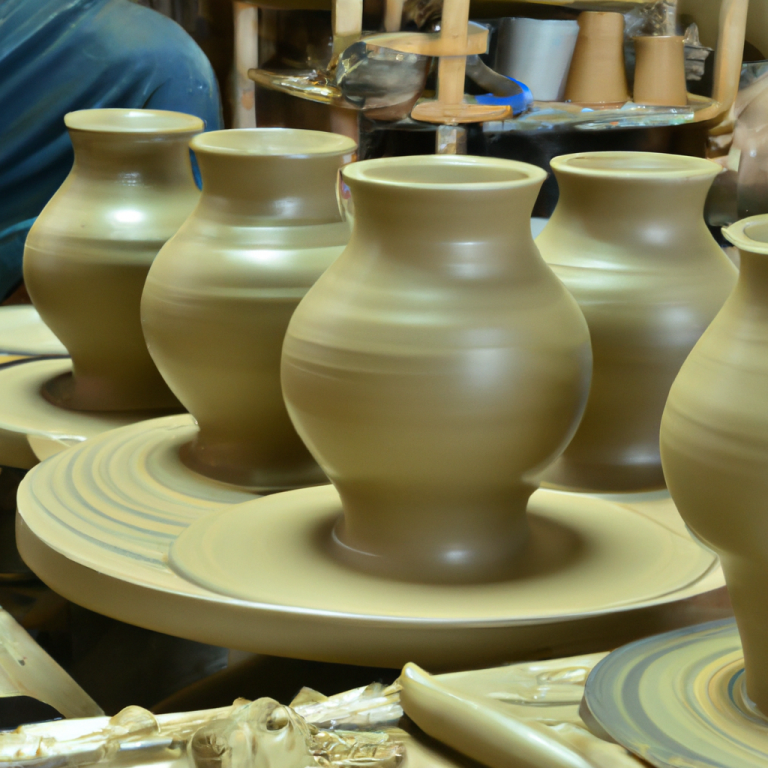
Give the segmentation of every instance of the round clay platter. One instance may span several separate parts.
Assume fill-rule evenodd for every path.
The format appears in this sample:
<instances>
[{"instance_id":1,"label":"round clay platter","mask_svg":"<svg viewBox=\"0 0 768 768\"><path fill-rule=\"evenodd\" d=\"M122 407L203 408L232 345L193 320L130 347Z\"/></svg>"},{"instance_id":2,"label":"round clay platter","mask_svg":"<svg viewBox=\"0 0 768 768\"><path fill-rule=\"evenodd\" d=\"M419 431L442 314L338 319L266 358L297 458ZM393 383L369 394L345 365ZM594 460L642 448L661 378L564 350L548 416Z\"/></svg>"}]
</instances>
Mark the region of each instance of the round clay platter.
<instances>
[{"instance_id":1,"label":"round clay platter","mask_svg":"<svg viewBox=\"0 0 768 768\"><path fill-rule=\"evenodd\" d=\"M745 694L743 652L735 620L729 619L681 629L638 641L614 651L596 666L587 680L582 708L588 723L593 722L612 739L651 764L660 768L762 768L768 764L768 720L758 713Z\"/></svg>"},{"instance_id":2,"label":"round clay platter","mask_svg":"<svg viewBox=\"0 0 768 768\"><path fill-rule=\"evenodd\" d=\"M157 416L157 411L103 412L89 412L69 410L55 406L42 396L41 389L48 380L71 370L71 360L58 358L28 358L0 364L0 465L29 469L43 459L91 437L112 429Z\"/></svg>"},{"instance_id":3,"label":"round clay platter","mask_svg":"<svg viewBox=\"0 0 768 768\"><path fill-rule=\"evenodd\" d=\"M40 390L48 380L71 370L71 360L58 358L52 359L29 358L0 365L0 464L25 469L32 467L40 460L109 430L157 416L157 411L103 412L74 411L55 406L43 397Z\"/></svg>"},{"instance_id":4,"label":"round clay platter","mask_svg":"<svg viewBox=\"0 0 768 768\"><path fill-rule=\"evenodd\" d=\"M588 496L540 490L532 499L531 516L540 563L531 575L507 582L457 587L414 584L368 576L338 562L329 552L327 535L340 511L338 496L330 485L255 498L246 491L198 477L179 462L178 447L193 436L195 427L186 415L126 426L50 458L29 473L18 490L18 545L27 564L63 596L90 609L147 628L221 646L282 656L397 668L410 659L436 670L495 664L536 654L561 655L609 647L646 634L649 628L677 626L692 621L685 602L724 585L716 559L687 535L673 507L655 509L648 515L628 505Z\"/></svg>"},{"instance_id":5,"label":"round clay platter","mask_svg":"<svg viewBox=\"0 0 768 768\"><path fill-rule=\"evenodd\" d=\"M0 354L15 354L33 356L68 356L68 351L40 317L38 312L33 305L10 305L0 307Z\"/></svg>"}]
</instances>

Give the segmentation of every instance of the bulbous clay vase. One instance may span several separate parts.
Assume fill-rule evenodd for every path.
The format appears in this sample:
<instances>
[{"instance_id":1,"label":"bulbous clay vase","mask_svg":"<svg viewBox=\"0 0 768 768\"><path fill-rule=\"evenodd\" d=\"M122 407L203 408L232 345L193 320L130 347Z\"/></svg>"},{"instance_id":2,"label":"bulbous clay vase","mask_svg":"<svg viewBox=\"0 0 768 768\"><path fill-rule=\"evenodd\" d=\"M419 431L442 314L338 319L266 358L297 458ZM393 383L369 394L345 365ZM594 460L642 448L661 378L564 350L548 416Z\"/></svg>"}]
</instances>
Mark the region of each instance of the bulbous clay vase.
<instances>
[{"instance_id":1,"label":"bulbous clay vase","mask_svg":"<svg viewBox=\"0 0 768 768\"><path fill-rule=\"evenodd\" d=\"M633 96L633 101L638 104L669 106L686 106L688 102L685 72L685 54L683 37L666 35L634 37L636 63Z\"/></svg>"},{"instance_id":2,"label":"bulbous clay vase","mask_svg":"<svg viewBox=\"0 0 768 768\"><path fill-rule=\"evenodd\" d=\"M741 268L736 288L688 357L671 389L661 424L661 454L668 487L682 517L693 531L719 554L744 649L747 693L764 714L768 715L768 544L768 516L765 509L768 498L768 216L757 216L740 221L723 231L726 237L741 250Z\"/></svg>"},{"instance_id":3,"label":"bulbous clay vase","mask_svg":"<svg viewBox=\"0 0 768 768\"><path fill-rule=\"evenodd\" d=\"M72 171L33 225L25 245L24 276L27 289L44 322L53 330L72 356L73 372L51 380L42 391L52 403L76 410L112 411L178 407L178 403L163 381L147 351L141 327L139 309L142 290L149 267L160 248L187 218L200 196L192 175L188 146L190 138L204 129L202 119L176 112L128 109L96 109L68 113L65 118L76 155Z\"/></svg>"},{"instance_id":4,"label":"bulbous clay vase","mask_svg":"<svg viewBox=\"0 0 768 768\"><path fill-rule=\"evenodd\" d=\"M291 319L283 351L282 378L287 407L297 430L340 494L345 516L334 532L339 552L359 567L406 579L442 582L488 580L508 576L527 537L526 505L543 469L564 449L579 422L588 390L591 359L587 327L577 305L539 255L530 235L530 213L546 172L527 164L490 158L438 156L414 156L365 161L343 170L355 208L354 230L348 248L305 297Z\"/></svg>"},{"instance_id":5,"label":"bulbous clay vase","mask_svg":"<svg viewBox=\"0 0 768 768\"><path fill-rule=\"evenodd\" d=\"M579 303L589 325L594 358L592 385L586 412L572 443L546 476L548 483L584 490L631 491L664 487L658 444L660 420L669 389L687 355L721 307L736 280L737 272L710 234L703 218L704 199L720 167L706 159L662 154L623 152L597 152L562 156L551 161L561 193L554 215L536 242L542 254Z\"/></svg>"},{"instance_id":6,"label":"bulbous clay vase","mask_svg":"<svg viewBox=\"0 0 768 768\"><path fill-rule=\"evenodd\" d=\"M195 138L191 144L199 163L203 181L203 197L190 218L160 252L149 273L142 301L142 318L149 351L169 385L200 426L197 438L181 450L185 464L208 477L264 490L280 490L325 482L325 478L297 435L286 412L280 386L280 355L287 324L300 299L343 249L349 238L349 224L342 219L336 193L339 168L352 159L356 146L352 140L332 133L282 129L248 129L211 132Z\"/></svg>"},{"instance_id":7,"label":"bulbous clay vase","mask_svg":"<svg viewBox=\"0 0 768 768\"><path fill-rule=\"evenodd\" d=\"M578 16L579 32L571 63L565 90L565 100L588 106L601 107L619 107L629 99L624 58L624 18L622 13L584 11Z\"/></svg>"}]
</instances>

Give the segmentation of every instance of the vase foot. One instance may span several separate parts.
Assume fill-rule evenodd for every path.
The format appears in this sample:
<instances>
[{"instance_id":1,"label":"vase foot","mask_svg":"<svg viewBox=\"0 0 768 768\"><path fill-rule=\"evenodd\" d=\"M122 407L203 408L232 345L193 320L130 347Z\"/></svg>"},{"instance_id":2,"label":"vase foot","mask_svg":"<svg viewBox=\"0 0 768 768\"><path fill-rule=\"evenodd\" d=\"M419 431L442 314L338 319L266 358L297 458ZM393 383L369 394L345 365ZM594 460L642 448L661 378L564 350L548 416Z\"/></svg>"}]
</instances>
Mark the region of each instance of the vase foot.
<instances>
[{"instance_id":1,"label":"vase foot","mask_svg":"<svg viewBox=\"0 0 768 768\"><path fill-rule=\"evenodd\" d=\"M227 445L203 443L198 435L180 447L179 453L182 463L192 471L213 480L255 490L264 493L269 493L295 489L315 485L328 484L328 479L301 443L296 446L295 453L304 455L292 456L293 462L286 461L283 466L264 467L263 455L250 455L237 448L233 450ZM296 443L300 440L296 435Z\"/></svg>"},{"instance_id":2,"label":"vase foot","mask_svg":"<svg viewBox=\"0 0 768 768\"><path fill-rule=\"evenodd\" d=\"M153 385L142 382L135 384L123 384L119 390L105 380L77 376L70 370L45 382L41 390L43 397L56 407L74 411L99 412L154 411L156 416L160 412L179 411L184 409L162 380Z\"/></svg>"}]
</instances>

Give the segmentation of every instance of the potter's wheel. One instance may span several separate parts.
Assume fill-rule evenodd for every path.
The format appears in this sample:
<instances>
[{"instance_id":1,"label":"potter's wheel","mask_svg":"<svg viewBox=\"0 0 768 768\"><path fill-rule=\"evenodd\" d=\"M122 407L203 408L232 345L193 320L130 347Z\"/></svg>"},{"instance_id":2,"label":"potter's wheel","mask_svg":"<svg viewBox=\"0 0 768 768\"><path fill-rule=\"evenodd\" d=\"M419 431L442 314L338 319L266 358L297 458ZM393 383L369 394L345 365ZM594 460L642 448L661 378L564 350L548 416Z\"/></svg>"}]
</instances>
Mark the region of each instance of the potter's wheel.
<instances>
[{"instance_id":1,"label":"potter's wheel","mask_svg":"<svg viewBox=\"0 0 768 768\"><path fill-rule=\"evenodd\" d=\"M731 619L687 628L639 641L613 652L598 665L588 678L583 706L586 717L591 719L615 741L655 766L666 768L761 768L768 764L768 719L762 717L745 696L743 653L735 621Z\"/></svg>"},{"instance_id":2,"label":"potter's wheel","mask_svg":"<svg viewBox=\"0 0 768 768\"><path fill-rule=\"evenodd\" d=\"M217 645L270 654L336 662L396 667L411 659L436 669L491 664L533 654L557 654L620 643L655 629L690 623L683 601L724 585L714 557L688 537L672 506L646 514L610 500L540 490L532 503L535 535L553 534L561 546L544 552L537 576L516 581L459 588L409 584L368 576L340 564L328 554L326 531L338 512L338 498L330 485L284 493L236 505L248 492L199 478L197 501L192 483L172 488L171 479L181 477L173 446L188 440L194 429L187 417L155 420L178 434L174 444L166 435L150 446L144 440L146 424L123 428L53 457L30 472L19 489L18 545L27 564L62 595L88 608L140 626ZM206 574L224 574L211 585L198 570L204 561ZM143 501L137 497L136 488L145 490Z\"/></svg>"},{"instance_id":3,"label":"potter's wheel","mask_svg":"<svg viewBox=\"0 0 768 768\"><path fill-rule=\"evenodd\" d=\"M0 354L15 354L33 356L68 356L68 351L43 321L34 306L28 305L11 305L0 307Z\"/></svg>"},{"instance_id":4,"label":"potter's wheel","mask_svg":"<svg viewBox=\"0 0 768 768\"><path fill-rule=\"evenodd\" d=\"M25 469L32 467L41 459L108 430L157 416L157 411L103 412L88 412L63 409L48 402L41 394L42 385L52 378L71 370L71 361L67 359L27 359L0 365L0 464Z\"/></svg>"}]
</instances>

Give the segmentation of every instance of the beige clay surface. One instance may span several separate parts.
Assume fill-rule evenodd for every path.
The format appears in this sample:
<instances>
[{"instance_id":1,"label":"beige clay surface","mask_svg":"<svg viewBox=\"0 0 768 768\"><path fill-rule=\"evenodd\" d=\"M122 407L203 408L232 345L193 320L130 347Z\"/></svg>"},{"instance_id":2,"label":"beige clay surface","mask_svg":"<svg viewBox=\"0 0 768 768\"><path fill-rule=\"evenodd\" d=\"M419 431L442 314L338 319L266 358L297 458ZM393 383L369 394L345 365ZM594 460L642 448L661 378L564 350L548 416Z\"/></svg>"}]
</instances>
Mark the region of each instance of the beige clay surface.
<instances>
[{"instance_id":1,"label":"beige clay surface","mask_svg":"<svg viewBox=\"0 0 768 768\"><path fill-rule=\"evenodd\" d=\"M175 112L125 109L94 109L69 113L65 118L76 156L72 171L37 219L26 240L23 275L30 295L42 318L70 352L74 371L46 384L47 398L72 409L109 411L166 408L177 405L147 352L139 317L140 298L149 267L160 248L190 214L200 195L193 178L188 149L189 138L203 130L203 122L197 117Z\"/></svg>"},{"instance_id":2,"label":"beige clay surface","mask_svg":"<svg viewBox=\"0 0 768 768\"><path fill-rule=\"evenodd\" d=\"M330 133L288 129L253 129L210 132L195 138L191 144L200 165L204 190L198 205L176 235L161 249L149 273L142 299L142 322L150 353L174 393L194 416L200 430L181 455L188 466L215 479L264 490L281 490L325 482L325 477L297 435L285 409L280 386L280 357L285 331L295 307L314 282L339 255L349 239L349 224L343 220L337 198L338 169L352 158L357 145L350 139Z\"/></svg>"},{"instance_id":3,"label":"beige clay surface","mask_svg":"<svg viewBox=\"0 0 768 768\"><path fill-rule=\"evenodd\" d=\"M61 343L52 331L45 325L35 307L30 305L10 305L0 307L0 353L23 354L31 356L56 355L68 355L67 349Z\"/></svg>"},{"instance_id":4,"label":"beige clay surface","mask_svg":"<svg viewBox=\"0 0 768 768\"><path fill-rule=\"evenodd\" d=\"M52 404L41 393L43 385L55 377L65 375L73 368L69 359L30 359L0 368L0 464L28 469L36 464L39 458L30 446L30 438L39 440L55 452L109 430L155 416L157 411L91 412L69 410Z\"/></svg>"},{"instance_id":5,"label":"beige clay surface","mask_svg":"<svg viewBox=\"0 0 768 768\"><path fill-rule=\"evenodd\" d=\"M665 485L658 446L661 416L670 388L687 355L722 306L735 283L737 272L706 228L703 216L704 199L720 167L705 159L670 155L628 152L596 152L562 156L551 161L560 189L560 199L550 222L536 241L541 253L579 303L590 328L594 362L592 382L586 413L574 438L559 461L544 475L547 481L560 486L583 489L637 491Z\"/></svg>"},{"instance_id":6,"label":"beige clay surface","mask_svg":"<svg viewBox=\"0 0 768 768\"><path fill-rule=\"evenodd\" d=\"M118 431L127 437L124 445L110 444L111 435L96 437L39 465L26 477L19 490L18 544L24 558L37 574L70 600L124 621L213 644L278 655L397 667L412 659L432 669L466 667L469 658L478 664L493 664L539 654L568 654L617 644L659 629L690 624L699 618L698 597L722 586L722 577L712 558L689 539L669 499L625 499L623 504L548 492L543 497L558 500L555 511L542 514L542 523L559 522L561 544L568 544L570 530L583 545L580 572L585 591L577 605L552 593L544 606L516 604L511 585L475 585L459 588L460 602L454 605L450 587L405 584L362 575L328 557L322 542L306 542L307 530L295 533L293 517L269 521L283 531L276 542L302 539L312 558L305 563L292 542L290 555L264 578L265 603L217 594L176 574L165 562L170 545L193 520L211 512L216 503L236 504L246 493L196 477L179 463L175 447L195 429L185 417L155 420L154 424L167 423L165 440L145 446L143 436L162 431L140 424ZM670 577L666 584L653 572L648 583L601 586L595 599L589 576L598 572L583 565L597 548L610 565L626 557L643 575L651 571L641 560L659 564ZM550 572L541 573L542 583L518 583L531 601L567 580L563 571L550 562ZM366 589L371 600L360 613L332 608L348 594L360 604ZM284 582L301 598L298 605L281 604L278 587ZM381 605L395 605L389 616L375 616L380 584L387 586ZM398 608L396 591L412 595L410 617ZM271 542L258 537L248 541L252 553L271 549ZM333 492L327 487L264 498L264 502L289 496ZM317 578L336 574L327 590ZM625 587L638 596L648 598L632 604ZM606 598L621 603L605 611ZM143 502L136 489L149 492ZM332 584L342 595L328 594ZM176 432L175 445L166 434ZM412 602L421 594L422 605ZM635 551L634 540L644 545Z\"/></svg>"},{"instance_id":7,"label":"beige clay surface","mask_svg":"<svg viewBox=\"0 0 768 768\"><path fill-rule=\"evenodd\" d=\"M552 618L603 613L655 599L686 588L701 578L716 563L712 555L685 535L676 534L628 508L588 496L541 491L532 497L529 512L531 535L517 572L502 580L465 585L417 583L359 571L345 561L343 548L333 535L342 515L339 494L328 486L270 496L207 515L186 529L170 547L169 565L187 579L215 592L257 603L271 603L326 612L412 621L475 622L546 621ZM311 573L312 591L306 590Z\"/></svg>"},{"instance_id":8,"label":"beige clay surface","mask_svg":"<svg viewBox=\"0 0 768 768\"><path fill-rule=\"evenodd\" d=\"M768 496L768 216L745 219L723 230L726 237L740 249L741 264L738 285L686 361L672 387L662 421L661 447L665 476L682 515L692 530L720 555L744 649L747 693L764 714L768 715L768 598L764 589L768 574L768 518L764 512Z\"/></svg>"}]
</instances>

